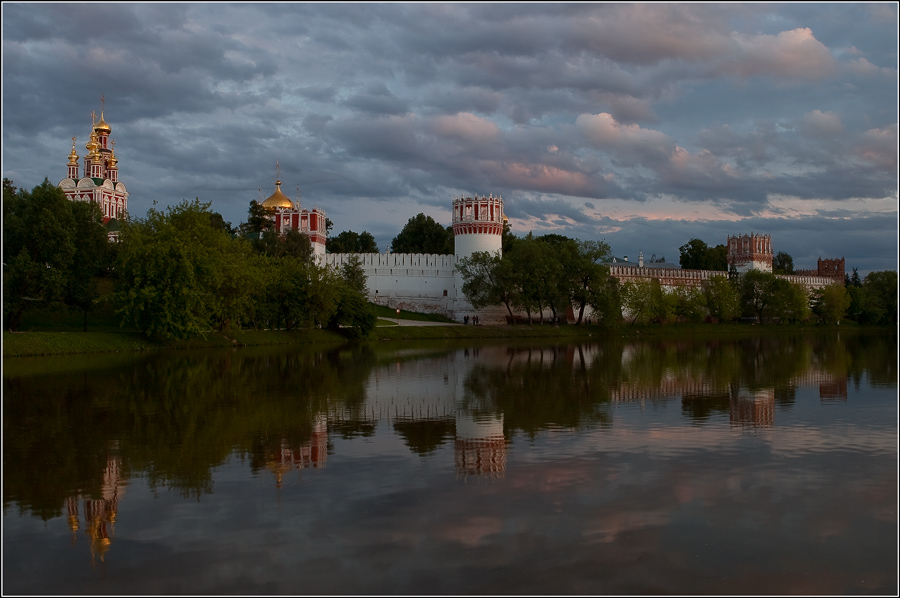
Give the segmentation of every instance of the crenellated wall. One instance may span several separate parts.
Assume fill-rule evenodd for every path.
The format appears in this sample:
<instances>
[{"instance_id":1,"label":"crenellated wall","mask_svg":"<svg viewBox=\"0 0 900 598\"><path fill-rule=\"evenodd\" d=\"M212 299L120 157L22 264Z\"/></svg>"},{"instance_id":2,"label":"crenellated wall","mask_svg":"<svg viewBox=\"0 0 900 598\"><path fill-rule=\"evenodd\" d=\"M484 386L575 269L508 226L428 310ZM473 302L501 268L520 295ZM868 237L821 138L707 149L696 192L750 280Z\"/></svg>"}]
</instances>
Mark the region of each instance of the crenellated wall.
<instances>
[{"instance_id":1,"label":"crenellated wall","mask_svg":"<svg viewBox=\"0 0 900 598\"><path fill-rule=\"evenodd\" d=\"M658 279L663 288L671 289L682 286L700 286L714 276L727 276L728 272L720 271L672 269L664 268L646 268L610 265L610 276L616 278L621 282L650 279ZM804 286L810 290L822 288L836 282L833 278L826 276L802 275L775 275L778 277Z\"/></svg>"},{"instance_id":2,"label":"crenellated wall","mask_svg":"<svg viewBox=\"0 0 900 598\"><path fill-rule=\"evenodd\" d=\"M727 273L719 271L689 270L670 268L656 268L610 265L610 277L617 278L620 282L650 279L659 279L661 285L665 288L673 288L683 286L701 286L703 282L717 275L727 275Z\"/></svg>"}]
</instances>

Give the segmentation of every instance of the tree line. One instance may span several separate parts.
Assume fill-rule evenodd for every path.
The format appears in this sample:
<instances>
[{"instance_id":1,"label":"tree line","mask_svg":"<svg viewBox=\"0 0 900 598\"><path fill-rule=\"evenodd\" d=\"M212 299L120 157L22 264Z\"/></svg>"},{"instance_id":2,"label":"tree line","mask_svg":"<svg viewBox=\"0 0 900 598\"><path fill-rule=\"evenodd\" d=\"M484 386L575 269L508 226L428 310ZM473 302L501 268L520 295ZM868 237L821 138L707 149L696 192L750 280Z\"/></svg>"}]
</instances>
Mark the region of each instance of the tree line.
<instances>
[{"instance_id":1,"label":"tree line","mask_svg":"<svg viewBox=\"0 0 900 598\"><path fill-rule=\"evenodd\" d=\"M4 329L17 330L23 314L31 308L60 303L87 315L99 301L98 277L113 278L116 288L109 297L122 321L150 335L179 338L244 327L264 329L322 326L365 337L376 321L368 307L366 281L360 258L349 260L339 271L316 264L308 238L295 230L279 236L272 233L272 215L251 201L247 223L235 228L200 200L186 201L163 210L152 207L145 217L123 221L119 243L109 243L99 207L89 202L72 201L47 180L30 191L18 189L6 178L3 183ZM753 270L743 275L724 271L698 287L680 287L668 292L654 279L623 282L609 277L610 246L602 241L582 241L555 234L512 236L506 228L503 235L503 257L481 251L462 259L457 266L463 280L462 291L476 309L503 305L512 321L522 313L528 321L565 320L571 308L576 322L595 321L607 325L681 321L729 321L741 317L786 322L851 320L869 324L897 324L897 271L872 272L861 280L855 268L845 281L813 292L773 274ZM392 243L392 251L453 254L453 230L420 213L411 219ZM682 268L691 254L707 260L705 270L719 259L723 245L712 249L695 239L682 247ZM335 237L349 253L375 249L372 234L347 231ZM793 269L788 257L781 256L779 269Z\"/></svg>"},{"instance_id":2,"label":"tree line","mask_svg":"<svg viewBox=\"0 0 900 598\"><path fill-rule=\"evenodd\" d=\"M454 253L454 237L452 226L444 226L435 221L431 216L427 216L422 212L408 220L397 236L393 238L390 247L391 253L424 253L448 255ZM347 230L329 238L326 243L326 252L331 253L379 253L378 247L373 235L366 231L359 233Z\"/></svg>"},{"instance_id":3,"label":"tree line","mask_svg":"<svg viewBox=\"0 0 900 598\"><path fill-rule=\"evenodd\" d=\"M460 260L457 268L463 280L462 292L477 310L491 305L505 307L510 320L523 313L528 321L544 322L544 313L549 313L551 320L564 319L569 306L576 310L575 321L580 325L586 318L605 325L683 322L727 322L742 318L789 323L816 321L833 324L847 319L866 324L897 324L897 271L872 272L861 281L856 272L842 284L837 283L810 292L802 285L776 275L793 268L789 255L780 256L778 273L752 270L741 275L724 267L711 268L723 254L724 245L712 249L696 239L682 247L682 267L687 262L698 269L717 269L723 272L697 287L685 286L667 290L654 278L621 282L609 276L610 247L604 242L581 241L553 234L540 236L530 234L522 238L513 237L502 255L480 251ZM708 261L689 262L699 256Z\"/></svg>"},{"instance_id":4,"label":"tree line","mask_svg":"<svg viewBox=\"0 0 900 598\"><path fill-rule=\"evenodd\" d=\"M89 312L98 299L97 277L108 276L115 280L115 291L108 297L122 321L150 335L165 338L183 338L246 327L262 329L316 326L338 329L350 336L367 336L377 321L366 300L365 276L360 258L348 260L340 271L315 263L308 237L293 230L285 235L237 233L208 203L187 200L163 210L152 207L144 218L131 218L122 223L118 243L109 243L99 208L93 203L68 200L62 191L46 180L30 192L16 189L10 181L4 179L4 328L16 331L25 310L57 303ZM256 223L265 231L268 225Z\"/></svg>"}]
</instances>

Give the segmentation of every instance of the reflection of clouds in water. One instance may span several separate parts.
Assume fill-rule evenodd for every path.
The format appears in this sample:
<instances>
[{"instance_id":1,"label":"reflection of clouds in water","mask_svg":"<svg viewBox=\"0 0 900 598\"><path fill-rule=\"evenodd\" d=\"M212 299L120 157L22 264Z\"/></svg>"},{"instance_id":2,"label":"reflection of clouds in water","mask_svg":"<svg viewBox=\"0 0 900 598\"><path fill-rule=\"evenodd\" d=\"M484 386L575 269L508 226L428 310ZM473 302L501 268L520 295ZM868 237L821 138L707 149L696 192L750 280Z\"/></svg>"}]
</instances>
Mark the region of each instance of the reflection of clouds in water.
<instances>
[{"instance_id":1,"label":"reflection of clouds in water","mask_svg":"<svg viewBox=\"0 0 900 598\"><path fill-rule=\"evenodd\" d=\"M500 533L503 528L503 519L499 517L489 517L473 516L467 519L457 520L450 525L442 525L437 528L437 535L445 540L456 542L470 546L475 546L483 542L490 536Z\"/></svg>"},{"instance_id":2,"label":"reflection of clouds in water","mask_svg":"<svg viewBox=\"0 0 900 598\"><path fill-rule=\"evenodd\" d=\"M530 433L517 432L508 414L490 410L492 396L472 412L460 408L464 380L477 364L501 370L512 360L541 366L536 381L558 374L576 378L575 367L547 370L552 363L581 363L577 352L567 348L524 351L488 350L412 362L394 363L368 376L371 403L333 409L325 423L319 411L310 439L302 434L285 446L272 442L272 464L297 470L278 492L265 466L248 472L247 462L232 456L224 466L212 468L211 492L186 498L135 479L119 509L114 549L108 555L104 591L130 594L137 583L147 593L289 593L404 593L615 593L692 592L733 593L738 581L755 593L795 591L860 592L860 578L891 585L883 560L890 560L896 526L896 402L865 388L838 402L823 401L819 378L808 374L804 389L785 403L771 386L753 392L742 386L729 387L707 419L691 421L678 397L679 380L686 389L694 378L667 370L655 380L666 393L651 401L654 385L633 383L634 399L607 402L611 424L550 425ZM446 407L451 414L445 430L454 441L419 444L434 449L415 454L397 433L396 422L430 421ZM769 426L732 426L731 399L754 402L759 398L774 411ZM36 522L27 532L15 531L6 546L26 546L22 562L40 563L49 544ZM336 423L354 407L370 408L372 435L342 436ZM59 566L75 589L85 564ZM57 534L53 540L68 547L68 536ZM18 564L14 576L32 565ZM65 517L50 523L62 529ZM712 401L702 393L692 401Z\"/></svg>"}]
</instances>

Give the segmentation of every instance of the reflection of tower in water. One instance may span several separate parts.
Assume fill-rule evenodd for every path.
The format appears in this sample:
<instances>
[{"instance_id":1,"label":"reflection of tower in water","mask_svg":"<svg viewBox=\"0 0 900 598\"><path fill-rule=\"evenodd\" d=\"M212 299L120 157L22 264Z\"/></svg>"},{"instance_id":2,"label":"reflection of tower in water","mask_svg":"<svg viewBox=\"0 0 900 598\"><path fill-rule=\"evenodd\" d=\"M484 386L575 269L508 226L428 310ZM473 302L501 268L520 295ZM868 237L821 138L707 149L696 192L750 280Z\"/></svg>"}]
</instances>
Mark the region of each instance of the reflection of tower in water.
<instances>
[{"instance_id":1,"label":"reflection of tower in water","mask_svg":"<svg viewBox=\"0 0 900 598\"><path fill-rule=\"evenodd\" d=\"M85 532L90 539L90 550L93 563L98 554L101 562L110 548L116 520L119 500L124 494L125 481L120 477L120 463L118 457L108 457L101 488L101 499L85 498L83 502L83 508L85 527ZM66 499L67 519L68 526L72 533L72 540L73 546L77 539L77 533L80 528L77 496L71 496Z\"/></svg>"},{"instance_id":2,"label":"reflection of tower in water","mask_svg":"<svg viewBox=\"0 0 900 598\"><path fill-rule=\"evenodd\" d=\"M751 391L745 389L737 391L732 397L730 403L730 422L733 427L774 427L775 393L774 387Z\"/></svg>"},{"instance_id":3,"label":"reflection of tower in water","mask_svg":"<svg viewBox=\"0 0 900 598\"><path fill-rule=\"evenodd\" d=\"M475 418L467 414L458 413L456 419L455 460L457 477L486 476L493 478L500 478L504 476L507 457L507 451L503 428L502 414L498 416L487 416Z\"/></svg>"},{"instance_id":4,"label":"reflection of tower in water","mask_svg":"<svg viewBox=\"0 0 900 598\"><path fill-rule=\"evenodd\" d=\"M324 469L327 456L327 416L323 414L317 414L314 420L311 438L308 442L301 444L299 448L293 449L287 441L282 441L278 452L270 456L266 462L266 466L276 477L276 487L281 488L284 474L290 471L311 468Z\"/></svg>"}]
</instances>

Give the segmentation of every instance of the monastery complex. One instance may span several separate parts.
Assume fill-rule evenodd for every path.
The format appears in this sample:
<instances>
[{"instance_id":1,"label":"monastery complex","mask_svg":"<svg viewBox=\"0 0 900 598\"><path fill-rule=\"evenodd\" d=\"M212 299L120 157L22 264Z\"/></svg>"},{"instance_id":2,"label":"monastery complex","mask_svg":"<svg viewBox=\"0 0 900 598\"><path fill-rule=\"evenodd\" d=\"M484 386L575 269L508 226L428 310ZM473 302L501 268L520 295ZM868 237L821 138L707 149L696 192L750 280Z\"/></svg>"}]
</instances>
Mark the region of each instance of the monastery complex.
<instances>
[{"instance_id":1,"label":"monastery complex","mask_svg":"<svg viewBox=\"0 0 900 598\"><path fill-rule=\"evenodd\" d=\"M475 311L461 292L462 282L456 270L457 261L476 252L502 253L502 234L505 220L503 201L499 196L454 197L450 207L455 243L455 254L326 254L327 233L325 212L319 208L302 208L299 196L294 202L282 192L280 177L275 183L275 192L261 203L274 215L274 234L295 230L308 236L317 260L322 264L339 268L354 256L361 258L366 275L370 302L391 307L428 313L438 313L459 321L465 315L474 315ZM110 240L117 241L120 219L126 217L128 193L118 174L118 162L109 124L105 122L102 104L99 121L92 113L92 124L81 173L74 138L67 166L67 175L58 185L70 200L96 202L101 208ZM655 279L668 289L684 286L700 286L714 276L726 273L719 271L681 269L673 264L644 263L642 254L636 262L614 260L609 266L611 276L621 281ZM771 235L751 234L726 238L728 266L741 273L753 269L772 272L773 256ZM813 290L844 280L844 259L820 259L817 269L800 271L795 275L778 275ZM479 318L486 323L505 322L506 310L499 307L478 311Z\"/></svg>"}]
</instances>

